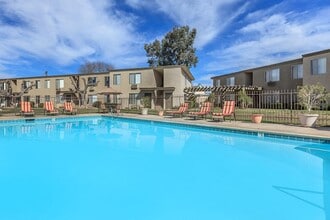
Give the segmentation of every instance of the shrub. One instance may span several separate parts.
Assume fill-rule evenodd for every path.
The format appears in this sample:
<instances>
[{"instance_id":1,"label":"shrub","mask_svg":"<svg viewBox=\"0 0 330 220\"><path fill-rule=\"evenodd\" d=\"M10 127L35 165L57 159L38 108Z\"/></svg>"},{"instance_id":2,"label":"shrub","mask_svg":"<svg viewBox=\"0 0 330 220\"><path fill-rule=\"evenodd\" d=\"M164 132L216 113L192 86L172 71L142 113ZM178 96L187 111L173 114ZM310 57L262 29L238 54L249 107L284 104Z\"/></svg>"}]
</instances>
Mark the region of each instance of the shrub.
<instances>
[{"instance_id":1,"label":"shrub","mask_svg":"<svg viewBox=\"0 0 330 220\"><path fill-rule=\"evenodd\" d=\"M329 95L326 90L325 87L319 84L312 84L314 85L309 85L299 86L298 88L298 92L297 97L298 95L298 101L300 105L307 109L308 113L309 112L314 108L315 108L319 109L322 102L326 100Z\"/></svg>"}]
</instances>

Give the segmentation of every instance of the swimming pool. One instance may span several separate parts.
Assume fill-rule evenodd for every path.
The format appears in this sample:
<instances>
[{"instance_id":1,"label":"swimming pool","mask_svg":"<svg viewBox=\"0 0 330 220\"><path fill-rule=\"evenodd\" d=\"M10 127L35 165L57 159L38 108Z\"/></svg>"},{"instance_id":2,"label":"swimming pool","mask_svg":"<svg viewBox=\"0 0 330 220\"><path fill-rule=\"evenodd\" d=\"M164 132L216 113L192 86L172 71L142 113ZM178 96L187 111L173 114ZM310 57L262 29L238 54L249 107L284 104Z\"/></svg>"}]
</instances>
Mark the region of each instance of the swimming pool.
<instances>
[{"instance_id":1,"label":"swimming pool","mask_svg":"<svg viewBox=\"0 0 330 220\"><path fill-rule=\"evenodd\" d=\"M75 117L67 118L0 122L0 219L20 220L33 219L61 220L110 219L162 220L201 219L291 219L330 219L330 142L320 140L284 139L261 133L237 133L232 131L157 122L107 117Z\"/></svg>"}]
</instances>

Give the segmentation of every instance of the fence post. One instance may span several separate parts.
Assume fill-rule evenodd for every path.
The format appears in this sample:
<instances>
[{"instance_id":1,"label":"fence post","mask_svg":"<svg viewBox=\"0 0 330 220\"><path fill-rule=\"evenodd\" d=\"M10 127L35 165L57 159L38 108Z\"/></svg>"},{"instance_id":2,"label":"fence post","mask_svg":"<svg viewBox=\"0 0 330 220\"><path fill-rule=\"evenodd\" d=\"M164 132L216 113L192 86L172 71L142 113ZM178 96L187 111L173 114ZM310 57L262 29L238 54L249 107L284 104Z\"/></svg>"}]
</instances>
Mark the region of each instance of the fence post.
<instances>
[{"instance_id":1,"label":"fence post","mask_svg":"<svg viewBox=\"0 0 330 220\"><path fill-rule=\"evenodd\" d=\"M290 93L290 122L292 125L293 121L293 92L291 88Z\"/></svg>"}]
</instances>

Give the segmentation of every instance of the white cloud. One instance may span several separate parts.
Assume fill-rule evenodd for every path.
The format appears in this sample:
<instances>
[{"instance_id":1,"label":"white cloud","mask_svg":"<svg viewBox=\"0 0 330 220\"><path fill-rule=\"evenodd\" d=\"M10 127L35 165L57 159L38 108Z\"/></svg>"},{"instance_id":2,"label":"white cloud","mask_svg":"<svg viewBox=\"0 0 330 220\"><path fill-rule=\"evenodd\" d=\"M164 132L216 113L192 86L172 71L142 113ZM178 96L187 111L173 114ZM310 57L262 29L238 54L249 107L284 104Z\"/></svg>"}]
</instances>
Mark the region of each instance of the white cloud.
<instances>
[{"instance_id":1,"label":"white cloud","mask_svg":"<svg viewBox=\"0 0 330 220\"><path fill-rule=\"evenodd\" d=\"M207 71L235 71L269 64L296 58L300 58L302 54L330 48L330 44L329 40L330 34L330 7L321 9L315 9L311 12L293 13L295 12L281 13L275 13L266 15L264 11L260 12L256 12L247 16L248 20L253 21L240 29L235 37L239 41L233 41L231 45L221 50L215 50L209 54L216 59L207 65ZM271 9L267 11L275 11Z\"/></svg>"},{"instance_id":2,"label":"white cloud","mask_svg":"<svg viewBox=\"0 0 330 220\"><path fill-rule=\"evenodd\" d=\"M203 0L182 0L179 2L176 0L152 0L148 1L126 0L126 3L132 7L139 9L140 8L147 8L150 10L157 10L167 15L178 25L188 25L192 28L197 28L197 34L195 46L200 49L213 40L239 15L245 11L248 4L241 4L245 1L239 0L211 0L207 1Z\"/></svg>"},{"instance_id":3,"label":"white cloud","mask_svg":"<svg viewBox=\"0 0 330 220\"><path fill-rule=\"evenodd\" d=\"M115 1L103 0L70 0L72 1L60 0L56 1L48 0L41 1L37 0L19 0L13 1L0 2L2 15L0 18L0 38L1 42L0 49L0 64L6 64L14 62L18 59L25 59L52 60L59 65L69 65L83 59L100 60L124 67L125 66L133 66L142 61L137 54L143 54L143 49L141 37L136 32L134 26L135 18L123 12L119 11L115 8ZM123 56L131 56L129 60L122 59ZM134 60L134 57L139 59Z\"/></svg>"}]
</instances>

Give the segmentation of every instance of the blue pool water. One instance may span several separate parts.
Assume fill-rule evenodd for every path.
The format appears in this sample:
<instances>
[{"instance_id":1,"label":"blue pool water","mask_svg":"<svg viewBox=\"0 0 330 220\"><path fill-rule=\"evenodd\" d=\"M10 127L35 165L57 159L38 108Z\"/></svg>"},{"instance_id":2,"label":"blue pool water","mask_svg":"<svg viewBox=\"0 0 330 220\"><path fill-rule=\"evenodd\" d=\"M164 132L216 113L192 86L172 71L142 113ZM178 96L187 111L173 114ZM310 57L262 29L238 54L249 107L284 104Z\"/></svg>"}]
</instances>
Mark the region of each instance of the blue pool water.
<instances>
[{"instance_id":1,"label":"blue pool water","mask_svg":"<svg viewBox=\"0 0 330 220\"><path fill-rule=\"evenodd\" d=\"M0 220L101 220L105 219L126 220L192 220L221 219L282 220L291 219L307 220L330 219L330 144L319 141L309 141L285 139L259 134L247 134L188 126L174 125L163 123L106 117L83 117L74 119L40 120L21 123L17 122L0 123Z\"/></svg>"}]
</instances>

